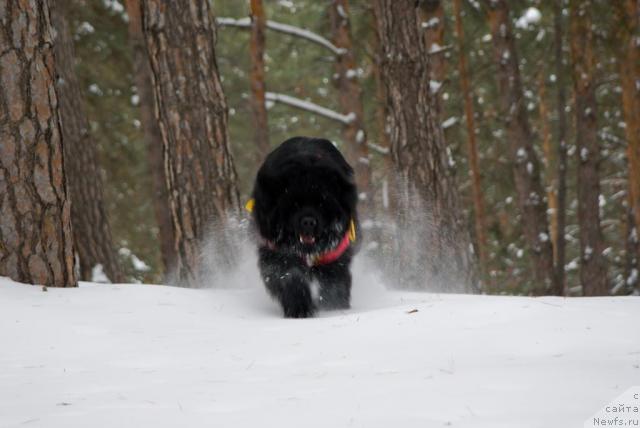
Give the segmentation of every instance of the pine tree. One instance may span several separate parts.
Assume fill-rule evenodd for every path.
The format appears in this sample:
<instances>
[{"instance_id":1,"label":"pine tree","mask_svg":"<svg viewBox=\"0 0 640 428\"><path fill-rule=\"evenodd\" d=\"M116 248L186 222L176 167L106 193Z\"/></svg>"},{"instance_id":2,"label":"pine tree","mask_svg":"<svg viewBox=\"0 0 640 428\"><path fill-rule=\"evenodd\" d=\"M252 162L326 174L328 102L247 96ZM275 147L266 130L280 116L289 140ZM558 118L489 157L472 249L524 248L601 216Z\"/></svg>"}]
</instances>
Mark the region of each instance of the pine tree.
<instances>
[{"instance_id":1,"label":"pine tree","mask_svg":"<svg viewBox=\"0 0 640 428\"><path fill-rule=\"evenodd\" d=\"M139 101L140 114L147 154L149 173L152 177L153 197L153 204L156 223L158 227L158 240L165 274L171 271L176 257L174 245L174 236L165 176L163 158L162 139L154 112L154 102L149 61L142 29L141 5L139 0L127 0L126 5L129 22L128 28L129 40L133 54L133 72L136 84Z\"/></svg>"},{"instance_id":2,"label":"pine tree","mask_svg":"<svg viewBox=\"0 0 640 428\"><path fill-rule=\"evenodd\" d=\"M239 202L234 164L230 151L227 124L227 107L220 80L215 55L215 33L209 3L204 0L190 0L185 3L143 0L143 26L150 63L156 115L163 141L165 172L175 238L177 279L181 282L194 287L199 283L201 248L211 222L224 220L230 212L239 210Z\"/></svg>"},{"instance_id":3,"label":"pine tree","mask_svg":"<svg viewBox=\"0 0 640 428\"><path fill-rule=\"evenodd\" d=\"M458 284L467 289L472 287L473 266L468 252L469 240L460 215L458 190L448 168L447 150L439 118L437 95L432 91L430 83L430 61L424 43L418 43L421 39L418 13L413 2L386 0L375 0L374 7L380 40L382 80L385 86L389 133L393 159L403 187L402 207L399 215L401 228L408 229L415 212L419 213L419 221L424 225L431 222L424 236L413 236L418 248L402 251L400 274L408 281L423 284L427 281L439 286L453 288ZM410 260L426 268L427 277L407 277L413 270L405 264ZM418 206L413 205L415 196L422 201ZM401 242L402 246L413 247L407 242Z\"/></svg>"},{"instance_id":4,"label":"pine tree","mask_svg":"<svg viewBox=\"0 0 640 428\"><path fill-rule=\"evenodd\" d=\"M602 253L604 249L600 220L600 178L599 174L600 152L598 137L594 75L595 62L593 48L593 35L590 16L592 5L590 0L571 0L570 5L570 41L575 99L576 131L576 153L578 168L577 186L578 196L578 218L580 229L580 280L585 296L607 295L609 290L607 276L606 261Z\"/></svg>"},{"instance_id":5,"label":"pine tree","mask_svg":"<svg viewBox=\"0 0 640 428\"><path fill-rule=\"evenodd\" d=\"M352 42L350 26L350 12L348 0L331 0L329 7L329 15L331 26L333 44L344 52L336 56L334 83L337 90L337 97L343 114L352 116L351 122L342 126L342 134L346 147L346 157L354 168L359 193L365 197L362 213L370 217L372 213L371 171L369 151L367 143L367 136L364 126L364 112L362 100L362 90L359 82L356 62Z\"/></svg>"},{"instance_id":6,"label":"pine tree","mask_svg":"<svg viewBox=\"0 0 640 428\"><path fill-rule=\"evenodd\" d=\"M534 149L533 138L523 93L519 63L511 22L509 6L507 0L485 0L491 32L499 94L500 115L504 120L509 142L509 152L516 188L518 205L522 219L523 232L528 244L533 265L533 273L535 281L533 293L539 295L548 293L552 289L553 269L553 256L546 211L547 207L544 197L544 192L540 177L540 163Z\"/></svg>"},{"instance_id":7,"label":"pine tree","mask_svg":"<svg viewBox=\"0 0 640 428\"><path fill-rule=\"evenodd\" d=\"M251 0L250 5L251 29L250 47L251 61L251 74L250 78L251 86L251 105L253 120L255 149L256 157L259 164L269 152L270 147L269 140L268 120L265 95L266 91L265 74L265 58L264 60L266 41L266 16L262 0Z\"/></svg>"},{"instance_id":8,"label":"pine tree","mask_svg":"<svg viewBox=\"0 0 640 428\"><path fill-rule=\"evenodd\" d=\"M84 100L76 74L73 41L66 17L65 1L51 9L52 22L57 34L54 50L57 71L59 75L57 84L65 157L65 168L72 205L71 211L73 226L75 247L78 254L80 279L86 281L91 281L95 267L101 266L105 275L113 282L123 282L124 278L113 244L110 223L106 212L103 189L104 185L95 142L90 135L89 124L85 113Z\"/></svg>"},{"instance_id":9,"label":"pine tree","mask_svg":"<svg viewBox=\"0 0 640 428\"><path fill-rule=\"evenodd\" d=\"M74 253L70 201L65 173L61 126L57 92L55 86L54 39L48 2L25 2L10 0L4 4L4 16L0 24L0 274L16 281L58 287L73 287L77 285L74 267Z\"/></svg>"}]
</instances>

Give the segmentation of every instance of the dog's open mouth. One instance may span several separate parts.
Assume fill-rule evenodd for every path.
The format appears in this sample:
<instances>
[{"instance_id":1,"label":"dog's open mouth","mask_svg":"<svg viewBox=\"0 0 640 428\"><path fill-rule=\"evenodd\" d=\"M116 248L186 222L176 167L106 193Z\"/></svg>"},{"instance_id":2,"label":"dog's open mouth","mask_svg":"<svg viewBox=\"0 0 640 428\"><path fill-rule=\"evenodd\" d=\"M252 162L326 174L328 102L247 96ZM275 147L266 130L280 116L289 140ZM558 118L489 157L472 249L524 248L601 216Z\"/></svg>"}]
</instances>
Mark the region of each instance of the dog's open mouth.
<instances>
[{"instance_id":1,"label":"dog's open mouth","mask_svg":"<svg viewBox=\"0 0 640 428\"><path fill-rule=\"evenodd\" d=\"M311 245L315 244L315 240L316 241L314 236L306 235L301 235L303 234L299 235L299 242L302 244L307 245Z\"/></svg>"}]
</instances>

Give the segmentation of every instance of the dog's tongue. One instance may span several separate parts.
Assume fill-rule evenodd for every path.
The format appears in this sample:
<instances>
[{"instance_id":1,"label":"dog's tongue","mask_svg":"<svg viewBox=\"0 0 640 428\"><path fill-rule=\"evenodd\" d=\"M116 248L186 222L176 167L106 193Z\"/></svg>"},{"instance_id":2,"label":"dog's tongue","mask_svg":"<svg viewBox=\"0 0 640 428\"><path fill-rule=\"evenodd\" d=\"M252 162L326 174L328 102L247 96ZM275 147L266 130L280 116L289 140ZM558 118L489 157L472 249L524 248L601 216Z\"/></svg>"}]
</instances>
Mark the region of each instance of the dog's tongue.
<instances>
[{"instance_id":1,"label":"dog's tongue","mask_svg":"<svg viewBox=\"0 0 640 428\"><path fill-rule=\"evenodd\" d=\"M311 236L304 235L300 235L300 237L299 238L301 243L305 244L310 245L315 243L315 237Z\"/></svg>"}]
</instances>

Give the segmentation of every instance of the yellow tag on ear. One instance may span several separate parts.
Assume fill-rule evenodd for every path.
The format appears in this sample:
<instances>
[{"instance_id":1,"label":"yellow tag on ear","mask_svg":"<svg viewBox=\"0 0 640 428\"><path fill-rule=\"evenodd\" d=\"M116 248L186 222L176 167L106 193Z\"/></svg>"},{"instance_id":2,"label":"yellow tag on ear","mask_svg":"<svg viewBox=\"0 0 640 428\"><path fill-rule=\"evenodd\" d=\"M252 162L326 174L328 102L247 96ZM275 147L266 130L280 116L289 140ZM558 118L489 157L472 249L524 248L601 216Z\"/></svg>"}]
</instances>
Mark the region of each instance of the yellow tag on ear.
<instances>
[{"instance_id":1,"label":"yellow tag on ear","mask_svg":"<svg viewBox=\"0 0 640 428\"><path fill-rule=\"evenodd\" d=\"M356 230L354 220L353 222L353 218L350 222L349 233L349 239L352 243L353 242L356 240Z\"/></svg>"},{"instance_id":2,"label":"yellow tag on ear","mask_svg":"<svg viewBox=\"0 0 640 428\"><path fill-rule=\"evenodd\" d=\"M253 211L255 203L255 199L251 198L253 199L248 200L245 205L245 209L249 212L251 213Z\"/></svg>"}]
</instances>

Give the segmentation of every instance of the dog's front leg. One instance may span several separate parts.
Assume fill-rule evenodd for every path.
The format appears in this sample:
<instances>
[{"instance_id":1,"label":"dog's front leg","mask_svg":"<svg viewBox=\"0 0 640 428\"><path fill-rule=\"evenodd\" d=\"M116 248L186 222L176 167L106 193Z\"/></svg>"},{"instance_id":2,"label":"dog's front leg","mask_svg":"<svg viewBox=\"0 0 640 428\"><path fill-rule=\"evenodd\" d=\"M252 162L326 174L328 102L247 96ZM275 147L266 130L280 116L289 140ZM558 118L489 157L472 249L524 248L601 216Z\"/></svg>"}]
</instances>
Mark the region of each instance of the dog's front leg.
<instances>
[{"instance_id":1,"label":"dog's front leg","mask_svg":"<svg viewBox=\"0 0 640 428\"><path fill-rule=\"evenodd\" d=\"M315 310L309 283L309 278L300 262L299 258L281 254L267 248L261 248L259 251L259 267L262 278L267 289L272 296L279 301L283 309L285 317L290 318L304 318L312 316Z\"/></svg>"},{"instance_id":2,"label":"dog's front leg","mask_svg":"<svg viewBox=\"0 0 640 428\"><path fill-rule=\"evenodd\" d=\"M350 304L351 284L352 280L348 262L345 260L330 264L325 266L321 266L315 269L315 275L320 284L320 299L319 304L322 309L350 309Z\"/></svg>"}]
</instances>

